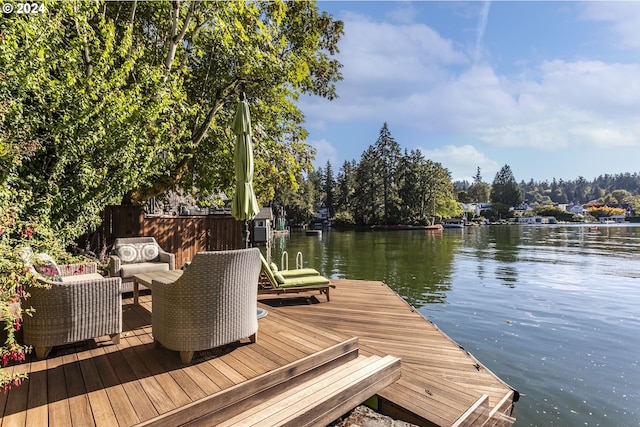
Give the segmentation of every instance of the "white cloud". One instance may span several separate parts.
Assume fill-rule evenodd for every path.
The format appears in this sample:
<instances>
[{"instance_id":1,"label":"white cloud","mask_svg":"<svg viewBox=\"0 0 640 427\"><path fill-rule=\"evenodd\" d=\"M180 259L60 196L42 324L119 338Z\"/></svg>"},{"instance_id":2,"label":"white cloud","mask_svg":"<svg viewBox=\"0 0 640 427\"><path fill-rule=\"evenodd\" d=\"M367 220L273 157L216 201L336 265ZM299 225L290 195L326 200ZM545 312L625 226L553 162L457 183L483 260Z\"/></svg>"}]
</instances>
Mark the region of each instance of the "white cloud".
<instances>
[{"instance_id":1,"label":"white cloud","mask_svg":"<svg viewBox=\"0 0 640 427\"><path fill-rule=\"evenodd\" d=\"M338 153L336 149L330 142L323 139L324 140L319 140L309 142L316 150L316 157L314 163L316 166L324 168L328 160L332 165L333 167L340 166L338 163Z\"/></svg>"},{"instance_id":2,"label":"white cloud","mask_svg":"<svg viewBox=\"0 0 640 427\"><path fill-rule=\"evenodd\" d=\"M490 159L471 145L456 146L452 145L448 145L434 149L420 149L426 158L441 163L443 167L447 168L450 172L454 181L463 180L472 181L478 167L480 167L483 180L487 183L487 177L491 177L499 170L500 166L496 161Z\"/></svg>"},{"instance_id":3,"label":"white cloud","mask_svg":"<svg viewBox=\"0 0 640 427\"><path fill-rule=\"evenodd\" d=\"M610 147L640 147L640 63L607 63L601 60L574 60L569 58L553 57L525 69L520 65L521 74L503 74L481 60L476 65L464 46L442 36L428 25L412 23L412 9L408 8L388 22L378 22L359 14L346 14L340 17L345 21L345 34L340 44L344 81L338 85L339 99L331 103L319 98L305 98L300 106L310 120L307 124L312 128L329 130L338 122L345 131L347 124L359 128L363 123L376 129L384 122L393 123L393 133L415 134L413 140L435 140L439 135L458 136L454 140L473 141L476 147L450 145L436 150L422 150L429 157L439 161L452 172L454 179L472 176L479 165L484 176L492 176L500 167L482 153L482 145L490 151L489 147L523 147L542 152ZM620 46L640 48L640 7L636 5L605 2L585 4L582 19L603 21L609 24ZM333 145L324 140L312 143L318 150L318 165L339 157ZM397 140L405 147L407 140Z\"/></svg>"},{"instance_id":4,"label":"white cloud","mask_svg":"<svg viewBox=\"0 0 640 427\"><path fill-rule=\"evenodd\" d=\"M636 1L618 1L614 2L609 1L605 2L586 2L582 13L581 18L585 20L609 23L610 37L610 43L617 48L626 49L636 49L640 48L640 9Z\"/></svg>"}]
</instances>

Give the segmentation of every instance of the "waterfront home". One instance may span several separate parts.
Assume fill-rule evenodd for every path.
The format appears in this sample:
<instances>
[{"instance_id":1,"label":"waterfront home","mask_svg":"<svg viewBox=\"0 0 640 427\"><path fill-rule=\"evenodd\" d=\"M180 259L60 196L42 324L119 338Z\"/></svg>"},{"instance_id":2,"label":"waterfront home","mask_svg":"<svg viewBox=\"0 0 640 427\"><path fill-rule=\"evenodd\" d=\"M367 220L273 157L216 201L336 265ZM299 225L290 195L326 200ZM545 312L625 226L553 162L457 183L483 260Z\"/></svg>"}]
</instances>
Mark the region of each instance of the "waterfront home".
<instances>
[{"instance_id":1,"label":"waterfront home","mask_svg":"<svg viewBox=\"0 0 640 427\"><path fill-rule=\"evenodd\" d=\"M598 219L600 223L624 223L626 218L625 215L612 215L614 216L599 217Z\"/></svg>"},{"instance_id":2,"label":"waterfront home","mask_svg":"<svg viewBox=\"0 0 640 427\"><path fill-rule=\"evenodd\" d=\"M533 217L521 217L517 218L517 223L520 224L556 224L557 222L556 218L552 216L535 216Z\"/></svg>"}]
</instances>

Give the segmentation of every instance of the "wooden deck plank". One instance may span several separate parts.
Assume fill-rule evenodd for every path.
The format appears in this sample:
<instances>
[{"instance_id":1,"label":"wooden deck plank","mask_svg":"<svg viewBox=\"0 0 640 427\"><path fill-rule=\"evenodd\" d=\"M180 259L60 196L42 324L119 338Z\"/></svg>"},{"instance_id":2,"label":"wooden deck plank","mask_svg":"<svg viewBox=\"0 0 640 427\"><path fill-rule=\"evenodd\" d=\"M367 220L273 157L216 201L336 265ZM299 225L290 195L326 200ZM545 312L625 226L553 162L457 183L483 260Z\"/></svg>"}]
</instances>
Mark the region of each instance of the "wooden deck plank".
<instances>
[{"instance_id":1,"label":"wooden deck plank","mask_svg":"<svg viewBox=\"0 0 640 427\"><path fill-rule=\"evenodd\" d=\"M117 424L117 420L109 398L99 373L95 364L95 359L87 352L80 352L78 356L79 367L87 389L89 402L94 421L96 426L101 426L110 427Z\"/></svg>"},{"instance_id":2,"label":"wooden deck plank","mask_svg":"<svg viewBox=\"0 0 640 427\"><path fill-rule=\"evenodd\" d=\"M30 362L28 384L25 384L29 389L27 404L26 425L47 425L48 421L48 407L47 384L47 374L46 370L47 362L43 360Z\"/></svg>"},{"instance_id":3,"label":"wooden deck plank","mask_svg":"<svg viewBox=\"0 0 640 427\"><path fill-rule=\"evenodd\" d=\"M64 374L68 396L69 406L73 426L90 426L95 425L87 391L78 362L77 352L71 354L62 356Z\"/></svg>"},{"instance_id":4,"label":"wooden deck plank","mask_svg":"<svg viewBox=\"0 0 640 427\"><path fill-rule=\"evenodd\" d=\"M237 415L254 407L285 388L305 381L357 357L357 338L353 338L327 348L322 351L284 365L256 377L250 380L228 388L184 407L161 415L141 425L149 427L153 426L180 425L186 423L206 426L220 423L221 421Z\"/></svg>"},{"instance_id":5,"label":"wooden deck plank","mask_svg":"<svg viewBox=\"0 0 640 427\"><path fill-rule=\"evenodd\" d=\"M381 398L434 422L451 425L484 394L488 395L488 408L502 425L508 425L510 419L500 415L509 413L515 392L380 282L338 280L330 302L312 297L259 295L259 305L270 312L259 323L258 341L254 343L242 342L203 352L196 352L192 365L182 366L177 352L154 347L151 323L152 295L147 292L140 295L140 305L134 305L130 294L123 297L123 335L119 345L112 344L108 337L102 337L56 352L46 361L33 361L19 367L31 371L31 378L21 387L0 398L3 425L10 422L25 426L114 424L128 426L146 422L164 414L180 414L182 408L191 408L224 391L281 369L294 362L353 337L359 337L360 354L364 356L392 355L402 359L402 378L380 391Z\"/></svg>"},{"instance_id":6,"label":"wooden deck plank","mask_svg":"<svg viewBox=\"0 0 640 427\"><path fill-rule=\"evenodd\" d=\"M364 357L360 357L344 364L324 374L318 378L314 384L303 383L289 389L278 395L277 400L269 400L255 406L251 410L218 424L218 427L229 427L238 425L249 426L261 422L266 418L277 413L299 399L312 395L327 384L340 380L342 372L346 372L367 366L369 362L368 358Z\"/></svg>"},{"instance_id":7,"label":"wooden deck plank","mask_svg":"<svg viewBox=\"0 0 640 427\"><path fill-rule=\"evenodd\" d=\"M447 379L451 385L459 385L458 389L473 391L476 400L484 394L488 394L490 408L497 404L511 391L508 387L431 323L380 282L341 280L336 282L337 287L332 293L331 303L314 305L312 310L308 307L280 304L274 304L274 309L295 319L302 319L311 324L321 324L334 330L360 337L362 354L390 354L402 358L403 376L406 371L404 367L422 369L430 375L437 375ZM395 398L406 399L399 391L401 389L393 386L381 393L391 401ZM431 413L438 413L438 409L429 408L430 401L435 404L433 399L423 397L426 401L422 412L427 415ZM461 415L452 410L446 419L453 422ZM453 408L458 408L452 396L449 405ZM405 404L410 405L413 400L407 400ZM265 304L270 305L268 300L262 299Z\"/></svg>"},{"instance_id":8,"label":"wooden deck plank","mask_svg":"<svg viewBox=\"0 0 640 427\"><path fill-rule=\"evenodd\" d=\"M24 386L11 388L13 392L7 398L4 417L2 419L2 426L5 427L21 426L25 425L26 417L26 412L28 400L28 388L27 384L23 384ZM15 373L28 371L28 366L22 366L18 365L9 369L10 373Z\"/></svg>"},{"instance_id":9,"label":"wooden deck plank","mask_svg":"<svg viewBox=\"0 0 640 427\"><path fill-rule=\"evenodd\" d=\"M71 426L72 422L67 392L65 384L63 361L61 357L58 357L47 360L47 370L48 374L47 381L49 405L49 425Z\"/></svg>"},{"instance_id":10,"label":"wooden deck plank","mask_svg":"<svg viewBox=\"0 0 640 427\"><path fill-rule=\"evenodd\" d=\"M117 377L125 392L130 402L132 402L136 415L139 420L147 419L156 416L158 412L149 397L146 393L129 363L129 357L125 357L125 352L128 356L129 352L122 339L120 345L104 349L108 360L111 366L113 366Z\"/></svg>"}]
</instances>

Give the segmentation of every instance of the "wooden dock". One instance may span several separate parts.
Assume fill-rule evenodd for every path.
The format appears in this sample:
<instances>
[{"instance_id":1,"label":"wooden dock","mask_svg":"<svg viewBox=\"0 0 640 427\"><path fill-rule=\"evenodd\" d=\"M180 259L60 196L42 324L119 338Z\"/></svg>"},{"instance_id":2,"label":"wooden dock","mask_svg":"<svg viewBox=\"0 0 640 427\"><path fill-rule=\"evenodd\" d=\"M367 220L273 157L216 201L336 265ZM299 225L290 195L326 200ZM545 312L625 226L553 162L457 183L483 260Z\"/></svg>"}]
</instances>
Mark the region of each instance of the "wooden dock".
<instances>
[{"instance_id":1,"label":"wooden dock","mask_svg":"<svg viewBox=\"0 0 640 427\"><path fill-rule=\"evenodd\" d=\"M120 344L116 345L107 337L55 348L47 360L34 360L7 368L29 372L30 377L24 384L0 396L1 426L47 426L219 425L326 425L373 395L377 395L378 411L424 426L510 425L514 422L512 408L518 394L460 348L381 282L336 280L330 303L310 293L293 296L259 296L259 305L270 313L259 321L258 343L242 342L195 354L192 365L182 366L178 353L154 346L151 331L151 295L141 295L141 305L134 305L131 297L123 299L124 330Z\"/></svg>"}]
</instances>

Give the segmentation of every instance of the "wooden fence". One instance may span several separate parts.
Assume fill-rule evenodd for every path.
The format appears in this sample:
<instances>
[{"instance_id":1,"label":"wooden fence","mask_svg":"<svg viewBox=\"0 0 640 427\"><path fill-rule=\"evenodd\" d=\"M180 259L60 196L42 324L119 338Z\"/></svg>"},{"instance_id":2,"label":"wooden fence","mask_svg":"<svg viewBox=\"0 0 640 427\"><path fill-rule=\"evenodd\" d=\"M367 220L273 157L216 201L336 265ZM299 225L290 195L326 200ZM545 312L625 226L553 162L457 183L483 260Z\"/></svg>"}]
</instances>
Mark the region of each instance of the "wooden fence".
<instances>
[{"instance_id":1,"label":"wooden fence","mask_svg":"<svg viewBox=\"0 0 640 427\"><path fill-rule=\"evenodd\" d=\"M141 206L108 206L103 213L103 222L96 232L86 237L85 244L88 240L91 248L111 248L116 238L145 236L154 237L160 246L166 251L176 254L176 268L180 267L191 260L197 252L204 251L237 249L245 247L242 235L244 223L235 219L229 215L183 216L166 216L146 215Z\"/></svg>"}]
</instances>

